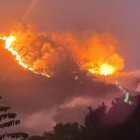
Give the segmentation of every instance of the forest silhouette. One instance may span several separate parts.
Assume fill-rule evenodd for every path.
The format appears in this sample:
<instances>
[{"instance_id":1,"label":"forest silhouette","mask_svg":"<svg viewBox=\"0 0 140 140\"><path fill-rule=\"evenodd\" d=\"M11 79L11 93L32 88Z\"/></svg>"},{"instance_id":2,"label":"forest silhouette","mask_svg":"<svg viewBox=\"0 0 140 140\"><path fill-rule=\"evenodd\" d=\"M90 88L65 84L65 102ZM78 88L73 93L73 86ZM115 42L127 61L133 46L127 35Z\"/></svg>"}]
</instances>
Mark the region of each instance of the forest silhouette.
<instances>
[{"instance_id":1,"label":"forest silhouette","mask_svg":"<svg viewBox=\"0 0 140 140\"><path fill-rule=\"evenodd\" d=\"M104 102L96 109L93 109L90 105L88 108L89 111L85 118L84 125L80 125L76 122L63 124L64 123L59 123L54 126L53 130L48 132L44 132L42 136L33 136L29 137L29 140L140 140L140 97L139 95L135 96L131 96L129 97L127 102L125 102L125 94L123 97L117 98L113 101L111 102L112 106L107 111L107 107Z\"/></svg>"},{"instance_id":2,"label":"forest silhouette","mask_svg":"<svg viewBox=\"0 0 140 140\"><path fill-rule=\"evenodd\" d=\"M132 96L127 96L127 99L126 97L127 94L119 98L115 98L115 100L111 102L112 106L108 109L104 102L95 109L94 110L91 106L87 107L88 109L88 113L85 118L84 123L84 125L81 125L76 122L63 124L64 123L59 123L55 125L52 131L46 131L40 136L30 136L26 133L22 132L8 133L7 131L2 134L0 134L0 140L4 140L10 138L15 139L19 138L23 140L77 140L129 140L140 140L140 95ZM0 127L1 131L2 129L11 127L16 126L20 124L20 120L16 120L17 114L15 113L8 112L11 108L7 106L0 106ZM0 99L2 98L1 96Z\"/></svg>"}]
</instances>

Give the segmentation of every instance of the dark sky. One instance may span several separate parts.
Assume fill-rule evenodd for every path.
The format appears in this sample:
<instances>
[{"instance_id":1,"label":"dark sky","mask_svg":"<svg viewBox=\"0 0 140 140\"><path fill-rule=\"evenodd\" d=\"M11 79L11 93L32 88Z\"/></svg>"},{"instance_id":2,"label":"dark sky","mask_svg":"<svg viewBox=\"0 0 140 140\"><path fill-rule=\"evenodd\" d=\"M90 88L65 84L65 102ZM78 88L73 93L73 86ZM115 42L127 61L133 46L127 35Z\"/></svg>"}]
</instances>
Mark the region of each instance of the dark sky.
<instances>
[{"instance_id":1,"label":"dark sky","mask_svg":"<svg viewBox=\"0 0 140 140\"><path fill-rule=\"evenodd\" d=\"M87 110L86 107L91 104L95 107L105 100L108 104L112 98L120 96L120 91L114 86L110 85L106 85L103 83L97 83L92 81L90 77L86 76L86 72L78 72L79 78L76 82L74 79L74 75L71 71L64 67L60 73L49 79L43 76L35 75L31 72L25 70L16 63L13 56L11 56L9 52L7 52L1 48L0 59L0 70L1 84L0 91L3 96L3 103L6 104L11 105L14 111L18 113L22 121L22 129L34 134L41 133L46 130L50 130L55 123L61 121L65 122L70 121L79 121L81 123ZM119 40L118 52L125 60L125 70L138 70L140 67L139 59L140 59L139 51L140 41L139 42L140 30L139 26L140 24L140 7L139 9L140 1L138 0L91 0L35 0L0 0L0 26L1 34L8 31L12 23L21 21L26 24L32 24L41 31L46 32L47 30L58 31L81 31L92 30L98 33L110 32L112 34ZM73 66L72 62L68 62L69 67Z\"/></svg>"}]
</instances>

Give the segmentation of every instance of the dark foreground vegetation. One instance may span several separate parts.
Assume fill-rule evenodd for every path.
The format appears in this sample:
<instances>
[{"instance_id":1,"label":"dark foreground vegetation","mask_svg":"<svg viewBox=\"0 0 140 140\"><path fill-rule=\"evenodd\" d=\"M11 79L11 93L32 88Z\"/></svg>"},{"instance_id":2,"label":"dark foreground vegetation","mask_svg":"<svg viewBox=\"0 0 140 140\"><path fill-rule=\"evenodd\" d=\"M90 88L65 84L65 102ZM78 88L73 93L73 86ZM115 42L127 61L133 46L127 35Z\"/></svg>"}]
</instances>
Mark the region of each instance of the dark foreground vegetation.
<instances>
[{"instance_id":1,"label":"dark foreground vegetation","mask_svg":"<svg viewBox=\"0 0 140 140\"><path fill-rule=\"evenodd\" d=\"M80 125L76 122L72 123L68 123L66 124L60 123L55 126L53 130L49 132L45 132L42 136L32 136L28 139L31 140L140 140L140 96L138 95L134 97L130 97L126 102L124 99L126 97L116 98L115 101L112 101L112 106L107 112L107 107L104 103L96 109L92 109L92 107L88 107L89 112L86 117L84 122L86 123L84 125Z\"/></svg>"},{"instance_id":2,"label":"dark foreground vegetation","mask_svg":"<svg viewBox=\"0 0 140 140\"><path fill-rule=\"evenodd\" d=\"M0 140L6 139L5 140L11 139L15 139L19 138L20 139L24 139L24 140L28 138L28 134L22 132L8 133L5 128L10 128L8 127L16 126L20 124L20 120L18 120L16 119L17 115L16 113L12 113L9 111L11 108L7 106L0 106ZM2 99L1 95L0 98L1 99Z\"/></svg>"}]
</instances>

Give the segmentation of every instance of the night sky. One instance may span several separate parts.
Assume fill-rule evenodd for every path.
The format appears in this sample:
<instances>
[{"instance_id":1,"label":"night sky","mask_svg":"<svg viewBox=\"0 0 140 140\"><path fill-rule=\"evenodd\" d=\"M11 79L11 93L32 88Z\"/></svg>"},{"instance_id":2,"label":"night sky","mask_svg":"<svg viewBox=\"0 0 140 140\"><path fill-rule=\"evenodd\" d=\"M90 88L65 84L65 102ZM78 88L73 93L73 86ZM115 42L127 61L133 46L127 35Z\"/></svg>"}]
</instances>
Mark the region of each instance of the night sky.
<instances>
[{"instance_id":1,"label":"night sky","mask_svg":"<svg viewBox=\"0 0 140 140\"><path fill-rule=\"evenodd\" d=\"M47 130L51 130L55 123L62 122L70 122L77 121L82 124L87 110L87 106L91 105L96 107L104 101L109 106L113 98L118 97L123 94L114 86L116 85L106 84L102 81L98 82L94 81L94 77L83 71L77 69L78 79L75 81L75 73L72 73L72 68L77 66L71 61L66 61L65 65L62 66L62 70L49 79L44 76L34 74L18 65L13 56L3 48L0 48L0 92L3 97L2 103L5 105L10 105L13 111L17 113L22 122L19 129L26 131L31 134L40 134ZM140 1L136 0L87 0L79 0L75 1L71 0L0 0L0 35L8 32L12 24L18 22L22 21L25 24L31 24L41 32L54 31L73 31L77 32L86 31L92 31L99 33L109 32L116 37L119 42L117 50L120 55L124 58L125 62L124 70L131 72L123 79L123 83L128 83L125 85L130 85L134 90L139 82L139 73L140 65L139 61L140 57L139 53L140 40L139 42L140 30L139 26L140 24ZM28 10L28 9L32 2L33 6ZM27 14L24 20L22 20L26 12Z\"/></svg>"}]
</instances>

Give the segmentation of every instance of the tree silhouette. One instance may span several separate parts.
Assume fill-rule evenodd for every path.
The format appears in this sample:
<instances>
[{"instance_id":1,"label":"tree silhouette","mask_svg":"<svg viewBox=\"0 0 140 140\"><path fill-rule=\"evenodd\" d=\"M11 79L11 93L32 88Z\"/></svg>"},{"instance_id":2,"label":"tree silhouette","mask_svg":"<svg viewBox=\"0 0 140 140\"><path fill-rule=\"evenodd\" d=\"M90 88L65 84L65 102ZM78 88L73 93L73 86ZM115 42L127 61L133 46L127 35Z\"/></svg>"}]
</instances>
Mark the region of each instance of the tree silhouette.
<instances>
[{"instance_id":1,"label":"tree silhouette","mask_svg":"<svg viewBox=\"0 0 140 140\"><path fill-rule=\"evenodd\" d=\"M47 140L46 137L42 136L32 136L28 139L31 140Z\"/></svg>"},{"instance_id":2,"label":"tree silhouette","mask_svg":"<svg viewBox=\"0 0 140 140\"><path fill-rule=\"evenodd\" d=\"M98 106L98 108L94 110L91 106L89 108L88 106L89 112L86 117L85 120L85 126L81 126L82 130L82 135L83 135L82 137L84 140L89 139L87 140L97 139L101 138L103 135L104 129L105 131L106 116L106 112L107 106L105 106L104 101L101 106Z\"/></svg>"},{"instance_id":3,"label":"tree silhouette","mask_svg":"<svg viewBox=\"0 0 140 140\"><path fill-rule=\"evenodd\" d=\"M20 124L20 120L18 120L16 119L17 115L18 114L12 113L8 113L8 111L12 108L4 106L0 106L0 129L9 128L9 127L16 126ZM2 134L0 134L0 140L3 140L5 138L13 138L11 139L19 138L26 139L28 138L28 134L20 132L14 133L10 133L6 132ZM1 95L0 98L1 99L2 99Z\"/></svg>"},{"instance_id":4,"label":"tree silhouette","mask_svg":"<svg viewBox=\"0 0 140 140\"><path fill-rule=\"evenodd\" d=\"M55 126L53 131L51 132L45 132L44 134L44 138L45 136L47 140L57 140L55 139L60 140L76 140L80 138L81 129L80 128L78 123L68 123L66 124L60 123Z\"/></svg>"},{"instance_id":5,"label":"tree silhouette","mask_svg":"<svg viewBox=\"0 0 140 140\"><path fill-rule=\"evenodd\" d=\"M129 96L129 101L126 102L124 101L125 97L125 95L123 96L114 100L116 101L112 101L112 105L110 109L107 111L107 107L104 103L96 109L93 109L91 106L87 108L89 111L85 118L85 124L80 126L79 125L78 123L69 123L65 124L61 123L57 124L54 128L53 131L47 132L44 133L43 136L37 137L39 139L32 139L35 138L35 137L30 137L32 138L28 140L140 140L140 95L134 96L135 97ZM130 102L128 102L131 101L131 105Z\"/></svg>"}]
</instances>

